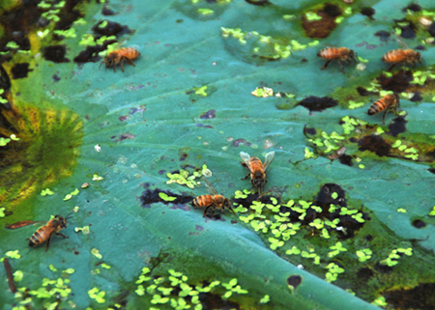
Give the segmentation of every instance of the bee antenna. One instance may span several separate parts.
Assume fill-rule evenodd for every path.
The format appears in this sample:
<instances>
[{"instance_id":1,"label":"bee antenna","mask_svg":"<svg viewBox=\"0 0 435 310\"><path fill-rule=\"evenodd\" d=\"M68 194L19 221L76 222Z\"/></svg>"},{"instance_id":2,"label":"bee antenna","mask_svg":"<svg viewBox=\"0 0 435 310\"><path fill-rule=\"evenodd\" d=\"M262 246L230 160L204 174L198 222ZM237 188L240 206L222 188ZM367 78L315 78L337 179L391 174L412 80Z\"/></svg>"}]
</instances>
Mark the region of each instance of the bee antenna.
<instances>
[{"instance_id":1,"label":"bee antenna","mask_svg":"<svg viewBox=\"0 0 435 310\"><path fill-rule=\"evenodd\" d=\"M68 214L65 218L65 220L69 218L71 216L73 216L71 215L75 212L72 212Z\"/></svg>"},{"instance_id":2,"label":"bee antenna","mask_svg":"<svg viewBox=\"0 0 435 310\"><path fill-rule=\"evenodd\" d=\"M102 64L106 62L102 61L99 66L99 70L100 69Z\"/></svg>"}]
</instances>

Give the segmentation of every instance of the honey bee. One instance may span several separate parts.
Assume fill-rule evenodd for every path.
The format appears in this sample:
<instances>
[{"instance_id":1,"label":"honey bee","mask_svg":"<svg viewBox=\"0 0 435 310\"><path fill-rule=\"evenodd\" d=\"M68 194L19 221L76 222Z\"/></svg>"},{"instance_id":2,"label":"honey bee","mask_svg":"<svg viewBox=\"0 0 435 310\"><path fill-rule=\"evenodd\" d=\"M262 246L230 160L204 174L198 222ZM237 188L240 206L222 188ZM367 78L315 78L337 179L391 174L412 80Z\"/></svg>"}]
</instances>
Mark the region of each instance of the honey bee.
<instances>
[{"instance_id":1,"label":"honey bee","mask_svg":"<svg viewBox=\"0 0 435 310\"><path fill-rule=\"evenodd\" d=\"M322 66L321 70L324 70L332 60L337 59L340 65L341 69L342 72L345 73L344 68L341 62L345 60L348 64L352 61L356 61L355 57L355 53L353 50L343 47L330 47L320 50L317 54L317 56L322 58L327 59L327 61L323 67Z\"/></svg>"},{"instance_id":2,"label":"honey bee","mask_svg":"<svg viewBox=\"0 0 435 310\"><path fill-rule=\"evenodd\" d=\"M122 48L118 50L113 51L107 55L104 59L100 64L100 68L103 63L104 63L107 69L108 68L113 67L114 71L115 73L116 71L116 67L119 63L120 64L122 72L124 72L124 65L123 65L125 60L131 65L135 66L132 60L135 59L140 56L140 53L136 49L129 47L125 48Z\"/></svg>"},{"instance_id":3,"label":"honey bee","mask_svg":"<svg viewBox=\"0 0 435 310\"><path fill-rule=\"evenodd\" d=\"M393 110L396 115L397 115L397 107L401 108L400 107L400 103L399 96L396 94L387 94L387 95L373 103L371 106L368 111L368 115L374 115L380 113L381 111L385 111L382 119L383 125L385 122L385 116L389 109Z\"/></svg>"},{"instance_id":4,"label":"honey bee","mask_svg":"<svg viewBox=\"0 0 435 310\"><path fill-rule=\"evenodd\" d=\"M404 64L404 71L406 71L406 67L407 63L411 63L411 64L415 65L415 62L421 63L422 58L421 53L411 49L396 49L390 51L383 55L382 60L383 61L387 63L392 63L392 64L387 71L389 71L393 69L397 64L402 63Z\"/></svg>"},{"instance_id":5,"label":"honey bee","mask_svg":"<svg viewBox=\"0 0 435 310\"><path fill-rule=\"evenodd\" d=\"M245 167L248 168L250 172L248 173L246 177L241 179L247 179L250 175L251 179L251 184L258 189L258 194L260 194L260 191L267 181L266 176L266 171L274 158L275 152L273 151L266 154L264 164L261 161L258 157L252 156L252 157L248 154L244 152L240 152L240 156L244 162L240 163Z\"/></svg>"},{"instance_id":6,"label":"honey bee","mask_svg":"<svg viewBox=\"0 0 435 310\"><path fill-rule=\"evenodd\" d=\"M65 218L59 215L57 215L50 220L43 226L38 229L31 237L29 241L29 246L34 247L39 245L46 241L47 241L46 247L46 251L48 250L51 238L53 234L59 235L64 238L68 238L60 232L61 229L66 228L66 220L69 216Z\"/></svg>"},{"instance_id":7,"label":"honey bee","mask_svg":"<svg viewBox=\"0 0 435 310\"><path fill-rule=\"evenodd\" d=\"M222 209L223 214L226 208L230 210L235 214L234 210L232 208L232 204L231 200L221 195L219 195L210 182L204 177L203 177L206 187L210 190L213 195L203 195L196 197L192 202L193 207L205 207L204 214L203 212L203 217L205 217L209 208L212 208L212 218L214 215L215 209Z\"/></svg>"}]
</instances>

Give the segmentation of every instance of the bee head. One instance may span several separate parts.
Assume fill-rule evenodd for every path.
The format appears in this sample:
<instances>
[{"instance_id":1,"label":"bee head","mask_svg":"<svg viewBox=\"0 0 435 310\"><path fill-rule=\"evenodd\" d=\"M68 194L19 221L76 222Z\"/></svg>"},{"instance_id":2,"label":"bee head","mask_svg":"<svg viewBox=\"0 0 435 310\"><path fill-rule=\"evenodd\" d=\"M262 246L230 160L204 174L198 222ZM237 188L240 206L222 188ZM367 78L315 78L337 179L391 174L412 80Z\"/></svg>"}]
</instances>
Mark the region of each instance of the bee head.
<instances>
[{"instance_id":1,"label":"bee head","mask_svg":"<svg viewBox=\"0 0 435 310\"><path fill-rule=\"evenodd\" d=\"M253 186L258 188L263 187L266 181L265 174L260 172L255 172L257 173L253 174L253 179L252 177L251 182Z\"/></svg>"},{"instance_id":2,"label":"bee head","mask_svg":"<svg viewBox=\"0 0 435 310\"><path fill-rule=\"evenodd\" d=\"M115 65L115 61L116 55L115 55L110 54L105 57L103 62L105 63L106 68L109 68Z\"/></svg>"},{"instance_id":3,"label":"bee head","mask_svg":"<svg viewBox=\"0 0 435 310\"><path fill-rule=\"evenodd\" d=\"M350 58L354 61L356 62L355 56L356 58L357 54L353 51L355 50L350 49L349 52L349 58Z\"/></svg>"},{"instance_id":4,"label":"bee head","mask_svg":"<svg viewBox=\"0 0 435 310\"><path fill-rule=\"evenodd\" d=\"M231 212L235 214L234 210L232 208L232 203L230 199L226 198L223 205L223 209L225 210L225 208L229 209Z\"/></svg>"},{"instance_id":5,"label":"bee head","mask_svg":"<svg viewBox=\"0 0 435 310\"><path fill-rule=\"evenodd\" d=\"M63 217L59 215L55 215L54 219L55 218L58 222L60 227L61 226L62 228L66 228L66 218Z\"/></svg>"}]
</instances>

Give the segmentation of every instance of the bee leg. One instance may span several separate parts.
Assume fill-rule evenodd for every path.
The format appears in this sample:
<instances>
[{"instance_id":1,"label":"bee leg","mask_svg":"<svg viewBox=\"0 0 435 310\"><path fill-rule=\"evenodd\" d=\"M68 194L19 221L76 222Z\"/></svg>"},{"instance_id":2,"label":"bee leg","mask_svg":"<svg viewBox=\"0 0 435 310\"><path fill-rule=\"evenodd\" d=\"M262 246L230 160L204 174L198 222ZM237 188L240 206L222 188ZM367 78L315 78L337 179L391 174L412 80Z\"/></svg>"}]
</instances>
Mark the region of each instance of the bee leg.
<instances>
[{"instance_id":1,"label":"bee leg","mask_svg":"<svg viewBox=\"0 0 435 310\"><path fill-rule=\"evenodd\" d=\"M389 72L399 63L395 63L393 64L388 68L387 72Z\"/></svg>"},{"instance_id":2,"label":"bee leg","mask_svg":"<svg viewBox=\"0 0 435 310\"><path fill-rule=\"evenodd\" d=\"M113 67L114 69L115 74L116 72L116 65L114 65Z\"/></svg>"},{"instance_id":3,"label":"bee leg","mask_svg":"<svg viewBox=\"0 0 435 310\"><path fill-rule=\"evenodd\" d=\"M384 111L382 119L382 124L385 124L385 118L386 114L388 111L388 109L385 109L385 113Z\"/></svg>"},{"instance_id":4,"label":"bee leg","mask_svg":"<svg viewBox=\"0 0 435 310\"><path fill-rule=\"evenodd\" d=\"M206 217L208 209L212 206L210 205L206 207L203 214L203 217Z\"/></svg>"},{"instance_id":5,"label":"bee leg","mask_svg":"<svg viewBox=\"0 0 435 310\"><path fill-rule=\"evenodd\" d=\"M130 59L126 58L126 59L130 65L136 66L135 65Z\"/></svg>"},{"instance_id":6,"label":"bee leg","mask_svg":"<svg viewBox=\"0 0 435 310\"><path fill-rule=\"evenodd\" d=\"M329 59L321 69L322 70L326 69L326 68L328 65L332 60L331 58L330 61Z\"/></svg>"},{"instance_id":7,"label":"bee leg","mask_svg":"<svg viewBox=\"0 0 435 310\"><path fill-rule=\"evenodd\" d=\"M59 235L63 237L64 238L68 238L68 237L61 233L56 233L56 235Z\"/></svg>"},{"instance_id":8,"label":"bee leg","mask_svg":"<svg viewBox=\"0 0 435 310\"><path fill-rule=\"evenodd\" d=\"M342 63L339 59L338 62L340 66L342 73L345 74L344 68Z\"/></svg>"},{"instance_id":9,"label":"bee leg","mask_svg":"<svg viewBox=\"0 0 435 310\"><path fill-rule=\"evenodd\" d=\"M49 246L52 235L53 234L50 234L47 240L46 247L46 251L48 251Z\"/></svg>"},{"instance_id":10,"label":"bee leg","mask_svg":"<svg viewBox=\"0 0 435 310\"><path fill-rule=\"evenodd\" d=\"M243 178L240 179L242 180L246 180L250 175L250 173L249 173Z\"/></svg>"},{"instance_id":11,"label":"bee leg","mask_svg":"<svg viewBox=\"0 0 435 310\"><path fill-rule=\"evenodd\" d=\"M123 73L124 71L124 64L123 66L124 62L124 59L122 59L120 63L121 69Z\"/></svg>"}]
</instances>

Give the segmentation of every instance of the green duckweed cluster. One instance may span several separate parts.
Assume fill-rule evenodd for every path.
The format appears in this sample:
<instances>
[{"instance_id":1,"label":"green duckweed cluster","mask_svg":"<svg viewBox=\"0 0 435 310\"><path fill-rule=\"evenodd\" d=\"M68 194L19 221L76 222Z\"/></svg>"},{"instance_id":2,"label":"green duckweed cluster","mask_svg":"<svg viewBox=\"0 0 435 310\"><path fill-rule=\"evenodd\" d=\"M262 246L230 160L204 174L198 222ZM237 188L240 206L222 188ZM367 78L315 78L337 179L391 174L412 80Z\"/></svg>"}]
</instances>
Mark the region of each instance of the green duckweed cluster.
<instances>
[{"instance_id":1,"label":"green duckweed cluster","mask_svg":"<svg viewBox=\"0 0 435 310\"><path fill-rule=\"evenodd\" d=\"M226 283L216 280L207 285L201 284L193 285L189 283L189 277L170 268L167 276L152 276L151 271L148 267L144 267L138 279L135 283L137 287L135 291L138 296L149 298L151 297L150 303L157 306L149 308L157 310L159 304L167 304L172 308L177 310L190 309L201 310L203 307L199 299L199 293L216 293L224 299L228 299L234 294L248 294L247 290L242 289L235 278Z\"/></svg>"},{"instance_id":2,"label":"green duckweed cluster","mask_svg":"<svg viewBox=\"0 0 435 310\"><path fill-rule=\"evenodd\" d=\"M178 173L167 173L167 177L170 179L165 183L170 184L175 183L177 184L184 185L190 188L194 188L196 186L200 184L198 180L203 176L204 176L208 177L212 175L211 171L208 169L206 165L203 165L202 168L195 169L194 171L190 173L189 171L181 169ZM160 197L166 201L164 197L166 196Z\"/></svg>"}]
</instances>

